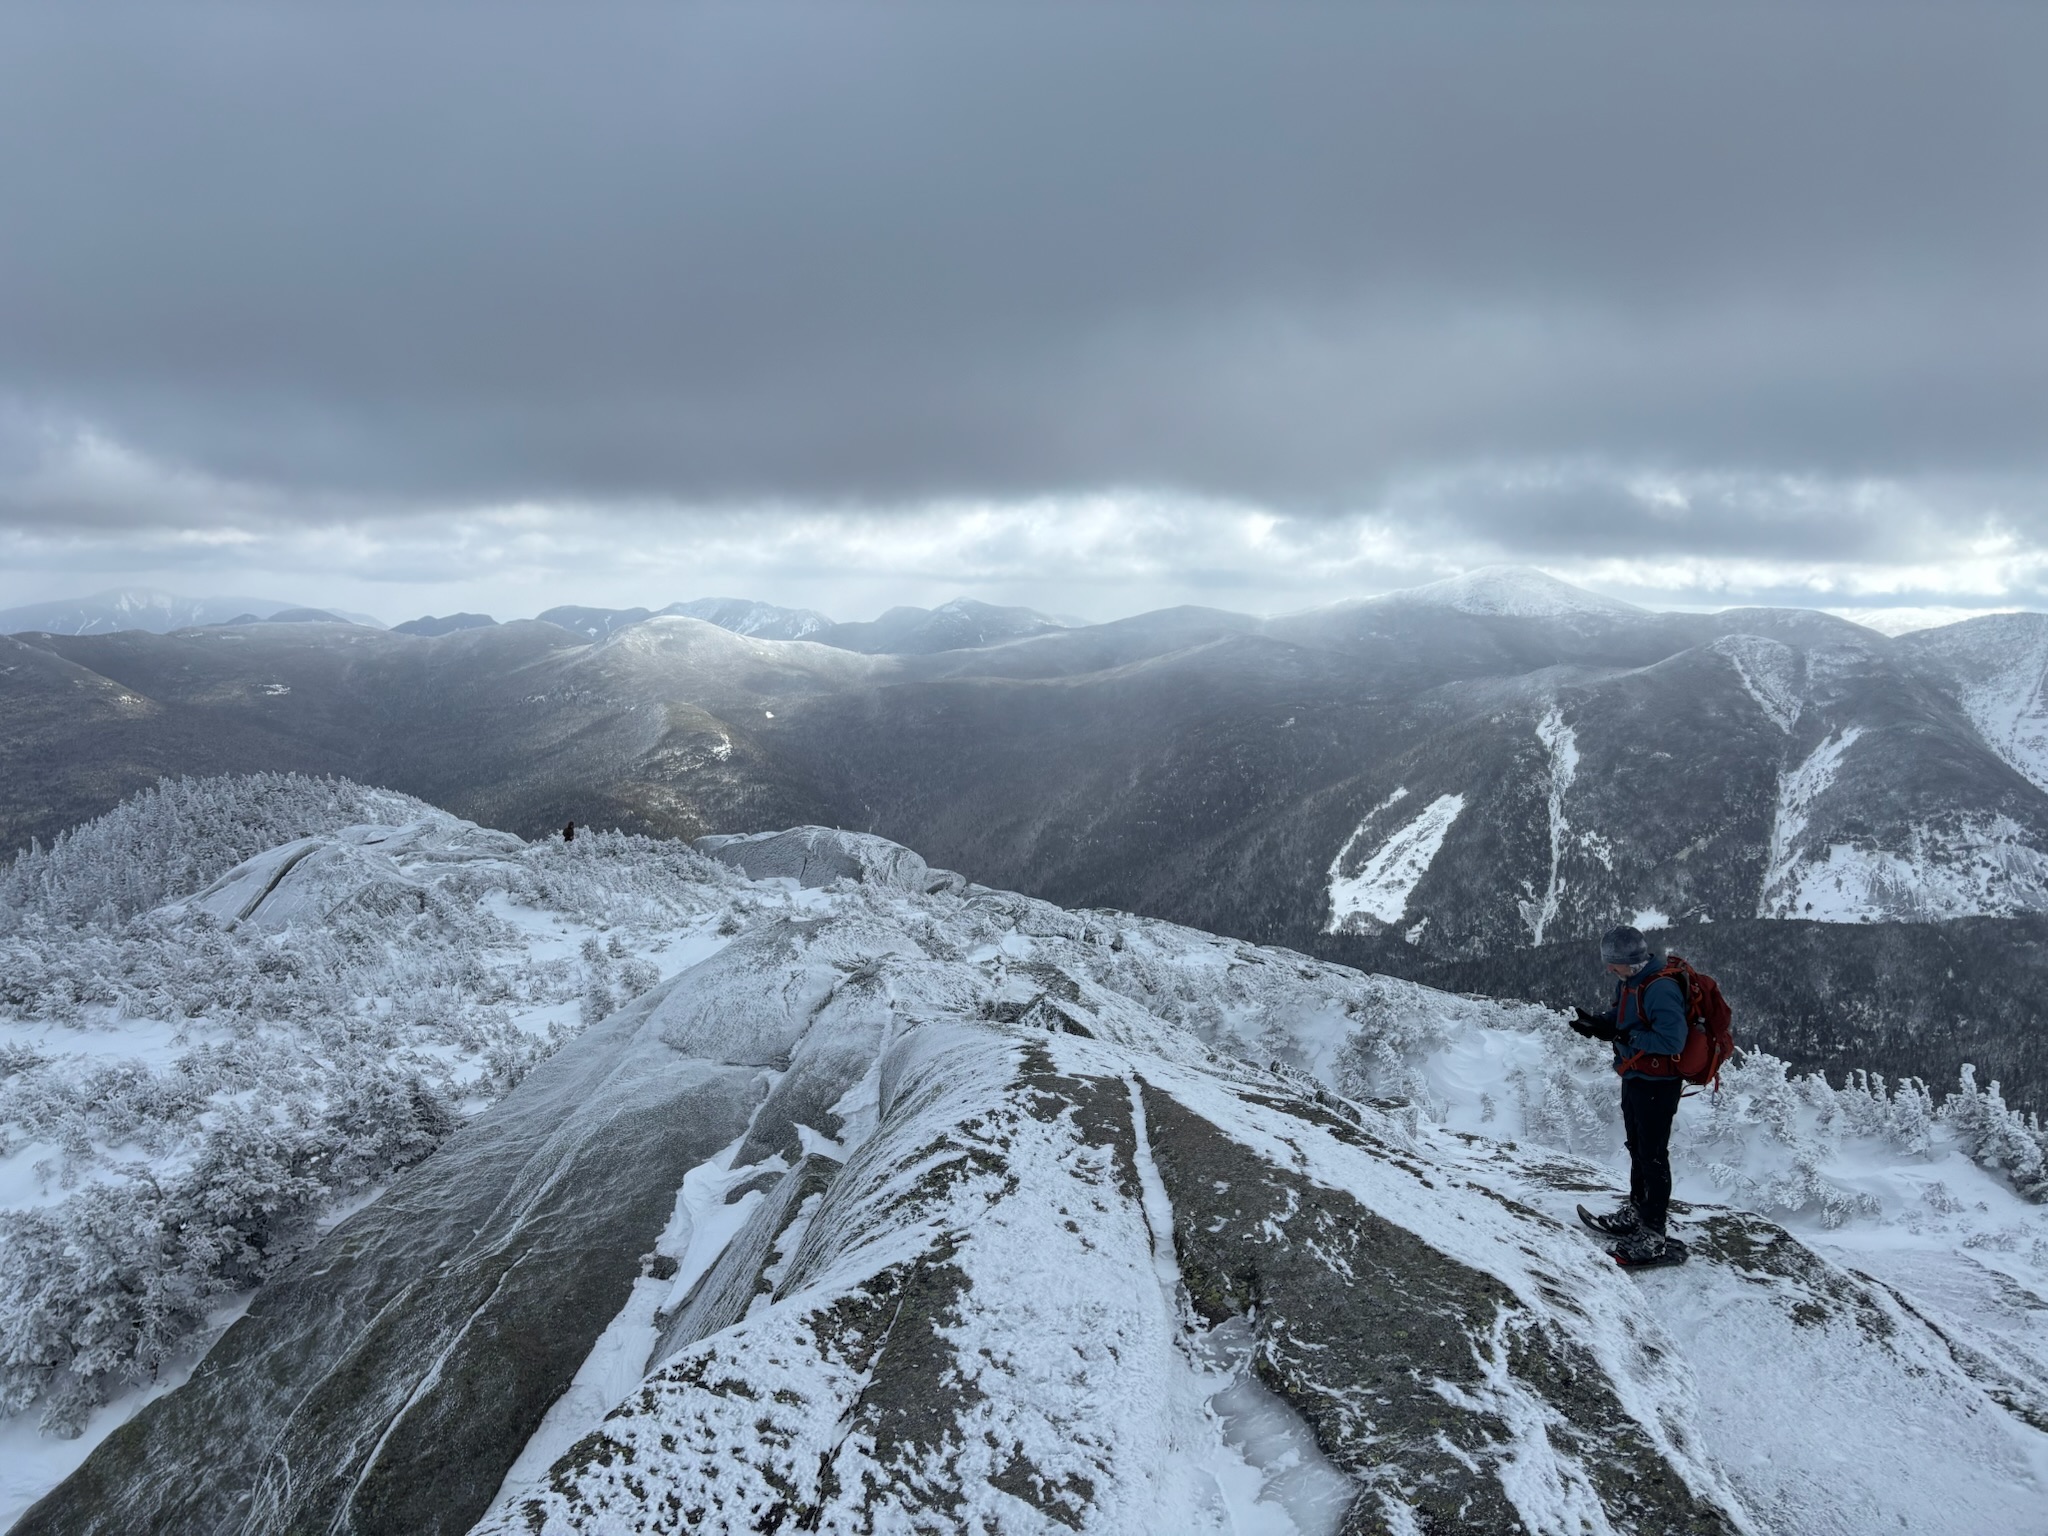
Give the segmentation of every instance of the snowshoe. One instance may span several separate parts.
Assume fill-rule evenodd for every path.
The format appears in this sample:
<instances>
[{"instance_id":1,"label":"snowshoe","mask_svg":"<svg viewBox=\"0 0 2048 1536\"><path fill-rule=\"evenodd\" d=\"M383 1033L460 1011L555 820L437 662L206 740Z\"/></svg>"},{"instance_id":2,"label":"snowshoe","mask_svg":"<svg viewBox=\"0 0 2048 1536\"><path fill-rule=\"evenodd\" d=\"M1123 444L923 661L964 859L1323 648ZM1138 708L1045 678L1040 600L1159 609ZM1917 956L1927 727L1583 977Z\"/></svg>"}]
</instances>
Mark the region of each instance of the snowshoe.
<instances>
[{"instance_id":1,"label":"snowshoe","mask_svg":"<svg viewBox=\"0 0 2048 1536\"><path fill-rule=\"evenodd\" d=\"M1686 1246L1677 1240L1640 1228L1607 1251L1609 1255L1619 1266L1630 1269L1673 1266L1684 1264L1689 1256Z\"/></svg>"},{"instance_id":2,"label":"snowshoe","mask_svg":"<svg viewBox=\"0 0 2048 1536\"><path fill-rule=\"evenodd\" d=\"M1582 1204L1577 1207L1577 1215L1586 1227L1605 1236L1620 1238L1629 1235L1640 1228L1642 1222L1632 1202L1625 1202L1615 1212L1604 1215L1594 1213Z\"/></svg>"}]
</instances>

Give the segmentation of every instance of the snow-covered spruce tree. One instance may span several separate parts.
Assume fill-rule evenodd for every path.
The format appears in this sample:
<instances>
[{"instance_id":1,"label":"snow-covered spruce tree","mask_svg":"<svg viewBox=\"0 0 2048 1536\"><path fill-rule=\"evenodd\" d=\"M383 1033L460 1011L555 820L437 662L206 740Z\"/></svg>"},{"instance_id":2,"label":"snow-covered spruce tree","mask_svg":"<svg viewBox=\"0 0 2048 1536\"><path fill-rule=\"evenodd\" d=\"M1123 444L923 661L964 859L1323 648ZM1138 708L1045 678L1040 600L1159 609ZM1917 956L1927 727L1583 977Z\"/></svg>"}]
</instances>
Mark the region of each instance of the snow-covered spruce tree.
<instances>
[{"instance_id":1,"label":"snow-covered spruce tree","mask_svg":"<svg viewBox=\"0 0 2048 1536\"><path fill-rule=\"evenodd\" d=\"M384 1075L335 1083L324 1108L308 1117L289 1104L282 1115L234 1105L217 1111L190 1170L166 1181L139 1164L127 1183L90 1183L57 1207L0 1213L0 1407L11 1413L42 1401L41 1427L60 1435L75 1434L115 1382L148 1382L201 1331L219 1298L259 1284L308 1232L313 1217L336 1196L364 1187L431 1152L456 1124L453 1112L421 1081Z\"/></svg>"},{"instance_id":2,"label":"snow-covered spruce tree","mask_svg":"<svg viewBox=\"0 0 2048 1536\"><path fill-rule=\"evenodd\" d=\"M109 926L170 899L200 889L244 859L287 841L356 824L411 820L428 808L412 797L331 778L261 773L200 779L163 779L100 817L60 834L48 850L34 845L0 869L0 931L34 914L53 922Z\"/></svg>"},{"instance_id":3,"label":"snow-covered spruce tree","mask_svg":"<svg viewBox=\"0 0 2048 1536\"><path fill-rule=\"evenodd\" d=\"M336 1204L362 1195L427 1153L469 1112L493 1102L580 1028L551 1015L584 998L609 1011L655 984L661 972L645 958L679 928L745 901L742 878L681 845L602 832L433 863L405 886L373 883L312 921L277 932L162 905L194 894L247 857L298 839L360 824L458 823L416 799L335 780L259 774L233 779L168 781L0 869L0 1019L141 1031L177 1047L169 1063L0 1040L0 1154L37 1142L46 1206L0 1214L0 1412L39 1406L46 1427L71 1432L114 1386L147 1380L199 1341L215 1308L271 1275ZM535 960L521 928L498 915L505 903L604 934L584 959Z\"/></svg>"},{"instance_id":4,"label":"snow-covered spruce tree","mask_svg":"<svg viewBox=\"0 0 2048 1536\"><path fill-rule=\"evenodd\" d=\"M1977 1087L1974 1066L1963 1066L1959 1088L1944 1100L1938 1118L1952 1129L1963 1149L1980 1165L2003 1174L2019 1192L2033 1201L2048 1201L2048 1139L2036 1117L2019 1115L2004 1103L1997 1081L1984 1090Z\"/></svg>"}]
</instances>

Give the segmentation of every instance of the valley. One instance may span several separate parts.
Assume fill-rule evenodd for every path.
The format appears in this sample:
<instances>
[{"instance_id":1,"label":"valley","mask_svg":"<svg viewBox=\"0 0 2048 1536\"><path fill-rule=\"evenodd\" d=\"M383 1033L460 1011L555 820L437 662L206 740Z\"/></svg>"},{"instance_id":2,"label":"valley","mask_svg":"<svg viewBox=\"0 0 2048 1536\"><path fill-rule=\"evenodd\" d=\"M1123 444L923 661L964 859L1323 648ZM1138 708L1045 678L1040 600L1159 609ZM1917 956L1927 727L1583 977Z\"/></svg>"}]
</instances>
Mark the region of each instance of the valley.
<instances>
[{"instance_id":1,"label":"valley","mask_svg":"<svg viewBox=\"0 0 2048 1536\"><path fill-rule=\"evenodd\" d=\"M1882 1070L1948 1079L1967 1049L2023 1103L2042 1104L2041 1058L1947 963L1921 974L1912 1029L1846 1023L1887 1014L1900 977L1841 925L1899 934L1902 955L1940 952L1944 925L2048 913L2048 790L2041 784L2048 618L2008 614L1893 639L1808 610L1648 613L1513 569L1274 620L1183 608L1102 624L898 654L744 635L683 613L635 617L593 636L531 620L422 636L311 622L0 640L0 839L17 848L95 814L161 776L260 770L344 774L531 837L576 821L671 838L810 822L887 835L982 880L1072 906L1111 906L1407 974L1492 973L1630 918L1704 936L1763 1042L1812 1068L1859 1056ZM1826 967L1839 992L1828 1046L1785 981L1838 949ZM725 613L742 627L772 620L755 605Z\"/></svg>"}]
</instances>

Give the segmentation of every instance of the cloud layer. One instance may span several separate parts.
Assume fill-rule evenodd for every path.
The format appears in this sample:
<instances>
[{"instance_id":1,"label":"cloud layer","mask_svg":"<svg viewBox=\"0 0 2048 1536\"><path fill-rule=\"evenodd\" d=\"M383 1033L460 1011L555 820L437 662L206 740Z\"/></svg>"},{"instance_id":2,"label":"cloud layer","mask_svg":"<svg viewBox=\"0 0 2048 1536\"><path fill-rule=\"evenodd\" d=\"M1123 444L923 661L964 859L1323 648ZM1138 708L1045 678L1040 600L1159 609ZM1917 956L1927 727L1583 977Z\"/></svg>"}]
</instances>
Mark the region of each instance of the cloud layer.
<instances>
[{"instance_id":1,"label":"cloud layer","mask_svg":"<svg viewBox=\"0 0 2048 1536\"><path fill-rule=\"evenodd\" d=\"M671 598L697 572L844 609L885 586L1047 592L1079 579L1190 597L1215 588L1280 606L1498 557L1593 573L1653 558L1672 590L2038 601L2035 554L2048 539L2048 97L2028 75L2048 36L2038 8L1589 8L701 7L570 13L480 6L8 12L0 38L0 522L18 602L77 576L317 570L358 589L402 583L424 595L465 578L538 583L555 564L598 577L621 539L645 544Z\"/></svg>"}]
</instances>

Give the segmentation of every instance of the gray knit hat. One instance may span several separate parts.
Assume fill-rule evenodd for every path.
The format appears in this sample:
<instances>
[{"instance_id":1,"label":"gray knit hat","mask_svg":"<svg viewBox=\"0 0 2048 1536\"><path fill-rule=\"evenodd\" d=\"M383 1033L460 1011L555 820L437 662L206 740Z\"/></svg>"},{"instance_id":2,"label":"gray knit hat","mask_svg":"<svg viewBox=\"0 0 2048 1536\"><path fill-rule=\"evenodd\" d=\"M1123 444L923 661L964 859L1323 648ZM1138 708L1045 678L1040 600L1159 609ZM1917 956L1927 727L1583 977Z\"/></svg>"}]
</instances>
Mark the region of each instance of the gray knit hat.
<instances>
[{"instance_id":1,"label":"gray knit hat","mask_svg":"<svg viewBox=\"0 0 2048 1536\"><path fill-rule=\"evenodd\" d=\"M1639 966L1654 957L1651 947L1641 932L1633 926L1621 925L1611 929L1602 938L1600 948L1602 963L1607 965L1622 964Z\"/></svg>"}]
</instances>

